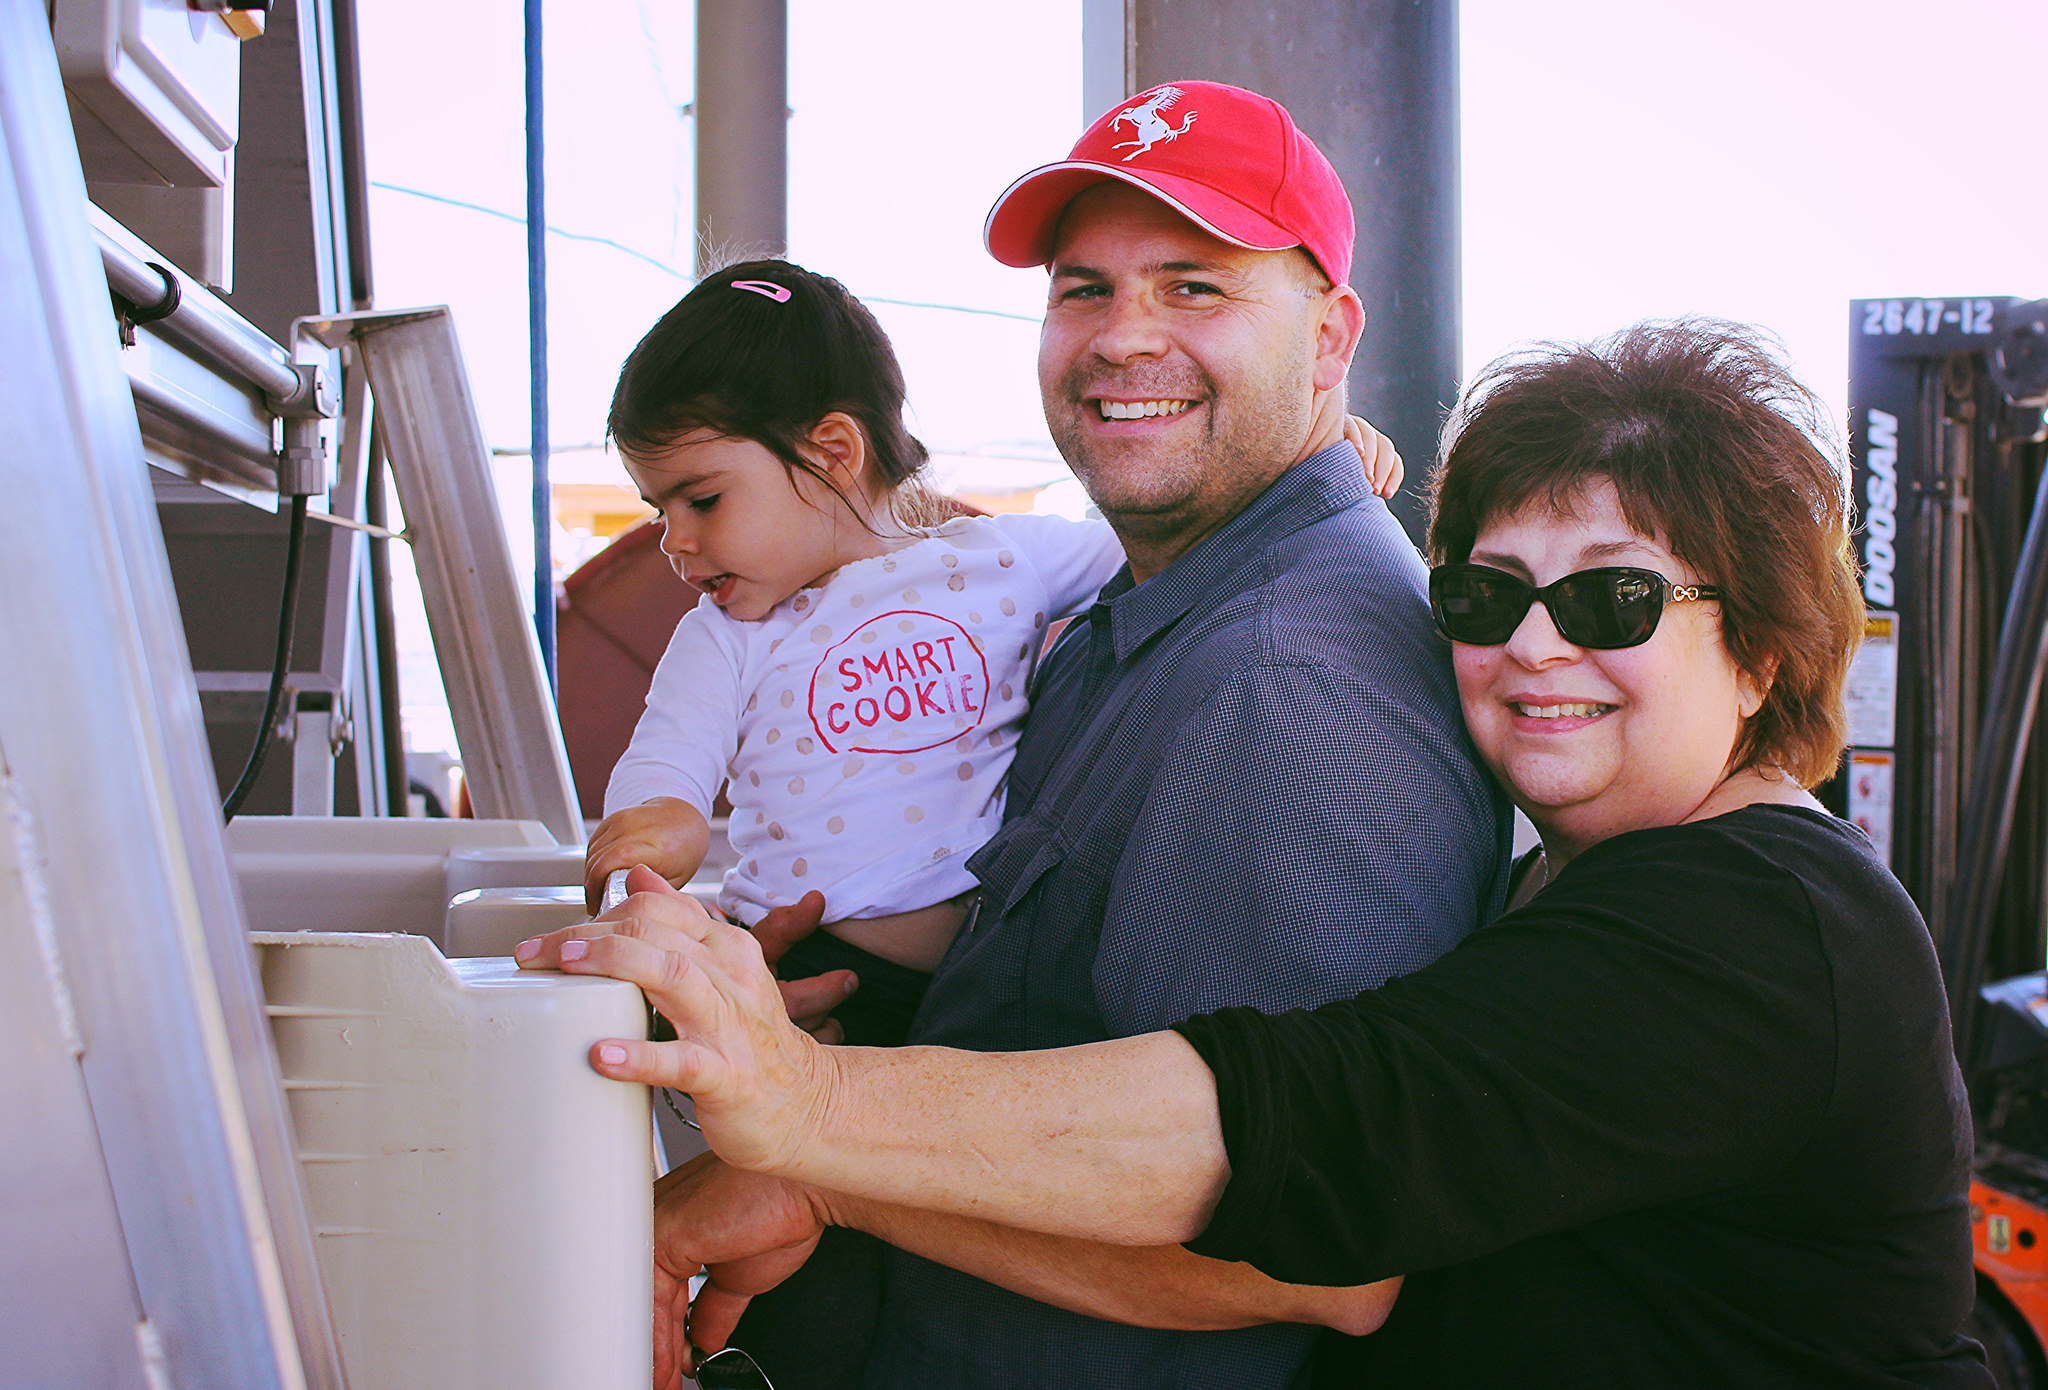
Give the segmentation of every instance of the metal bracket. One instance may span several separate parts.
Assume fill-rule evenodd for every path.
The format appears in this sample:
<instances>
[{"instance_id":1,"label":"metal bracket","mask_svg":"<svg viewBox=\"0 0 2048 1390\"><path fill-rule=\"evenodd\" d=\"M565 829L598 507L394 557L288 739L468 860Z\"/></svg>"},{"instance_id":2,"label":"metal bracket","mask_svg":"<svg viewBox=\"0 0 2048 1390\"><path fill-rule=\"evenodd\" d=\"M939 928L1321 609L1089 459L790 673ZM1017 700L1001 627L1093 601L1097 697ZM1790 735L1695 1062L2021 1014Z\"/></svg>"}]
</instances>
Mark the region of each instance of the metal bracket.
<instances>
[{"instance_id":1,"label":"metal bracket","mask_svg":"<svg viewBox=\"0 0 2048 1390\"><path fill-rule=\"evenodd\" d=\"M333 711L329 726L328 743L330 758L338 759L346 747L353 742L355 735L352 708L347 687L343 687L336 692Z\"/></svg>"},{"instance_id":2,"label":"metal bracket","mask_svg":"<svg viewBox=\"0 0 2048 1390\"><path fill-rule=\"evenodd\" d=\"M337 408L336 395L331 374L319 363L291 363L288 368L298 377L298 383L292 391L282 396L266 391L266 399L273 412L283 419L332 418Z\"/></svg>"},{"instance_id":3,"label":"metal bracket","mask_svg":"<svg viewBox=\"0 0 2048 1390\"><path fill-rule=\"evenodd\" d=\"M145 263L147 269L154 271L162 278L165 288L162 298L147 304L130 301L110 289L115 301L120 337L123 347L135 347L137 342L135 331L137 327L165 319L176 313L182 305L182 288L178 276L166 266L153 261Z\"/></svg>"},{"instance_id":4,"label":"metal bracket","mask_svg":"<svg viewBox=\"0 0 2048 1390\"><path fill-rule=\"evenodd\" d=\"M327 451L320 424L336 414L336 401L332 376L321 363L293 363L289 365L299 382L290 394L281 396L266 392L266 403L282 422L284 448L279 452L278 489L280 496L315 495L328 491Z\"/></svg>"},{"instance_id":5,"label":"metal bracket","mask_svg":"<svg viewBox=\"0 0 2048 1390\"><path fill-rule=\"evenodd\" d=\"M2010 437L2021 442L2039 442L2048 436L2048 299L2007 308L1997 342L1986 352L1987 373L2008 404L2006 429Z\"/></svg>"}]
</instances>

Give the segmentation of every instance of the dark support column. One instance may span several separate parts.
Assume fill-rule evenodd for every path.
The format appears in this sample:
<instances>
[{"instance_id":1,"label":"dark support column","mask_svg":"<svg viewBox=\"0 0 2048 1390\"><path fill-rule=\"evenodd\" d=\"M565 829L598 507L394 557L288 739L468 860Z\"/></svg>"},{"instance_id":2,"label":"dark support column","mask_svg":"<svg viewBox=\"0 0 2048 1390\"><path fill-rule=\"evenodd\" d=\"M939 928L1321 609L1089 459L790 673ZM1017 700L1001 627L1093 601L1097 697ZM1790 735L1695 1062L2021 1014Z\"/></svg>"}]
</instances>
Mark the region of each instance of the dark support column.
<instances>
[{"instance_id":1,"label":"dark support column","mask_svg":"<svg viewBox=\"0 0 2048 1390\"><path fill-rule=\"evenodd\" d=\"M783 254L787 245L787 0L698 0L697 15L695 102L697 267L700 274L741 254Z\"/></svg>"},{"instance_id":2,"label":"dark support column","mask_svg":"<svg viewBox=\"0 0 2048 1390\"><path fill-rule=\"evenodd\" d=\"M1410 481L1394 508L1418 542L1425 522L1421 491L1459 375L1460 283L1457 0L1126 0L1127 92L1178 79L1220 80L1261 92L1283 103L1338 168L1357 208L1358 238L1352 280L1368 311L1367 329L1350 377L1350 404L1396 441L1409 465Z\"/></svg>"}]
</instances>

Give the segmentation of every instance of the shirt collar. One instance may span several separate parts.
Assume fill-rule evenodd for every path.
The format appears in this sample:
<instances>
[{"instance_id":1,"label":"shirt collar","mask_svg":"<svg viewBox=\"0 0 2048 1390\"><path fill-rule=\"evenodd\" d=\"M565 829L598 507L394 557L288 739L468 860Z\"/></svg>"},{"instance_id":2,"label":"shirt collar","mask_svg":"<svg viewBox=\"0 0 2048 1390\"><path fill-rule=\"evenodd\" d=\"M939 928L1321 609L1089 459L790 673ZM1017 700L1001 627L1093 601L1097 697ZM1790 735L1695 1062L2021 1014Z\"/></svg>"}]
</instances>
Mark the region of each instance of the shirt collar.
<instances>
[{"instance_id":1,"label":"shirt collar","mask_svg":"<svg viewBox=\"0 0 2048 1390\"><path fill-rule=\"evenodd\" d=\"M1094 612L1106 607L1117 661L1125 661L1131 653L1197 606L1243 589L1242 571L1277 540L1372 496L1358 453L1348 441L1339 441L1290 467L1237 515L1142 585L1134 583L1127 565L1104 587Z\"/></svg>"}]
</instances>

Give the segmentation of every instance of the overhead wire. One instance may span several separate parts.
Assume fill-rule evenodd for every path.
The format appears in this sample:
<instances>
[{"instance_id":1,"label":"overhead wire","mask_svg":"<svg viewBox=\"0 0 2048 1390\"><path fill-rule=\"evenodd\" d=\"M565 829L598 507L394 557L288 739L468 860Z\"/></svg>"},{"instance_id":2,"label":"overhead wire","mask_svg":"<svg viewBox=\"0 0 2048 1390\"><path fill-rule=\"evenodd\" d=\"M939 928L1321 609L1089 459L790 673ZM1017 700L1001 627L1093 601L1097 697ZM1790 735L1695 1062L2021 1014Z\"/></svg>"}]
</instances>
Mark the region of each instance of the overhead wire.
<instances>
[{"instance_id":1,"label":"overhead wire","mask_svg":"<svg viewBox=\"0 0 2048 1390\"><path fill-rule=\"evenodd\" d=\"M543 228L547 234L569 240L602 246L645 263L680 281L695 285L697 277L653 255L608 237L574 231L549 223ZM859 297L866 303L918 309L960 313L1011 320L1036 326L1042 322L1042 317L989 308L929 301L917 301L865 294ZM389 182L372 180L371 187L481 214L523 227L528 224L525 217L486 205Z\"/></svg>"}]
</instances>

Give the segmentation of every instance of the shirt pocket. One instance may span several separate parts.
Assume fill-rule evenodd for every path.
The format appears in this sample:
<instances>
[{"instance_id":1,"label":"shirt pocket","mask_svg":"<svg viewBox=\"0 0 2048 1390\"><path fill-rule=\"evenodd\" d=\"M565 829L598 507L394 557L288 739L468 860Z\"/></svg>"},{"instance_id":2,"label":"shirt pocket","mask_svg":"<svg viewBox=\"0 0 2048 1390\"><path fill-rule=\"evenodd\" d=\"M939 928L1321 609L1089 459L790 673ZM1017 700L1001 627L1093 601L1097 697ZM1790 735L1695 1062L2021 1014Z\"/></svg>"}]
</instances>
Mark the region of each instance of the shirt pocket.
<instances>
[{"instance_id":1,"label":"shirt pocket","mask_svg":"<svg viewBox=\"0 0 2048 1390\"><path fill-rule=\"evenodd\" d=\"M1063 860L1067 851L1055 827L1035 813L1010 821L967 862L970 870L982 885L981 912L999 920L1011 914L1046 874Z\"/></svg>"}]
</instances>

